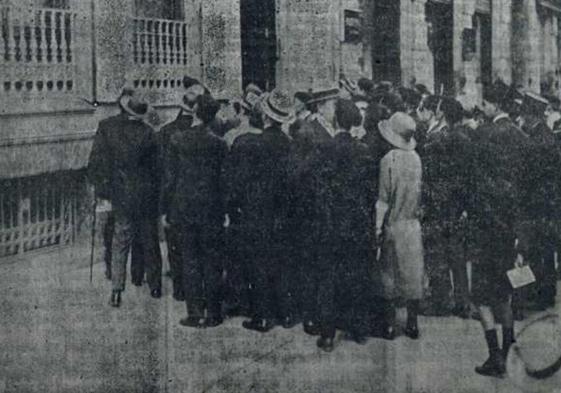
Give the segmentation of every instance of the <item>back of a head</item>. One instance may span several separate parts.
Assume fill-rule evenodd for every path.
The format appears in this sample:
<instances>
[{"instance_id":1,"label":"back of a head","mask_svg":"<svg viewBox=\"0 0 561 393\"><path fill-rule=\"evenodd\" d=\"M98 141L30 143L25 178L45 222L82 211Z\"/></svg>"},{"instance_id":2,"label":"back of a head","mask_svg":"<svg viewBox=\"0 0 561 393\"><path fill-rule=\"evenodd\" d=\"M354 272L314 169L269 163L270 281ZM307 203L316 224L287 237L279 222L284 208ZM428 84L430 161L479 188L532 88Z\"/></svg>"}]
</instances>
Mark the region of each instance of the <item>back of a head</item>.
<instances>
[{"instance_id":1,"label":"back of a head","mask_svg":"<svg viewBox=\"0 0 561 393\"><path fill-rule=\"evenodd\" d=\"M362 121L362 117L360 111L356 105L350 100L346 99L338 99L336 102L335 112L335 116L338 124L341 128L348 131L353 127L357 127L361 125Z\"/></svg>"},{"instance_id":2,"label":"back of a head","mask_svg":"<svg viewBox=\"0 0 561 393\"><path fill-rule=\"evenodd\" d=\"M360 78L357 83L358 87L367 94L372 94L374 91L375 85L373 81L369 79L365 78Z\"/></svg>"},{"instance_id":3,"label":"back of a head","mask_svg":"<svg viewBox=\"0 0 561 393\"><path fill-rule=\"evenodd\" d=\"M440 109L444 114L444 116L449 125L451 126L461 121L463 117L464 112L463 108L459 102L453 98L448 96L444 96L446 97L442 97L440 104Z\"/></svg>"},{"instance_id":4,"label":"back of a head","mask_svg":"<svg viewBox=\"0 0 561 393\"><path fill-rule=\"evenodd\" d=\"M374 132L377 130L378 124L381 120L385 120L389 119L391 115L388 108L381 104L373 103L367 108L365 116L364 124L364 128L369 132Z\"/></svg>"},{"instance_id":5,"label":"back of a head","mask_svg":"<svg viewBox=\"0 0 561 393\"><path fill-rule=\"evenodd\" d=\"M422 105L423 109L431 111L434 113L436 113L443 97L435 95L431 95L427 97L422 101Z\"/></svg>"},{"instance_id":6,"label":"back of a head","mask_svg":"<svg viewBox=\"0 0 561 393\"><path fill-rule=\"evenodd\" d=\"M398 112L404 112L406 108L404 103L400 95L393 93L385 93L381 98L379 102L381 104L388 108L391 114Z\"/></svg>"},{"instance_id":7,"label":"back of a head","mask_svg":"<svg viewBox=\"0 0 561 393\"><path fill-rule=\"evenodd\" d=\"M196 116L205 124L207 124L214 120L217 113L220 109L220 104L211 96L207 94L203 94L205 95L198 96L196 102Z\"/></svg>"},{"instance_id":8,"label":"back of a head","mask_svg":"<svg viewBox=\"0 0 561 393\"><path fill-rule=\"evenodd\" d=\"M421 101L422 97L420 93L413 89L408 88L404 87L400 87L398 91L402 99L406 106L412 109L416 109L419 105Z\"/></svg>"}]
</instances>

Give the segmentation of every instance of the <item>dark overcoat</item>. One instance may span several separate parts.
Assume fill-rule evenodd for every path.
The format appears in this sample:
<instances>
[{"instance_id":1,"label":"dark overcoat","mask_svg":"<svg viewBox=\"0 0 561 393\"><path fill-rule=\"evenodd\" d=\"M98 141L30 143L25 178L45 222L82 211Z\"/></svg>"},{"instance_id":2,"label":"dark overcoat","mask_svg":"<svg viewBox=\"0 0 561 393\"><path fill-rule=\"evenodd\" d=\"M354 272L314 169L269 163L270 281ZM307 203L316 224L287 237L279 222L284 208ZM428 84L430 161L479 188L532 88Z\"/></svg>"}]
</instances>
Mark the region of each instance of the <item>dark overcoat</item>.
<instances>
[{"instance_id":1,"label":"dark overcoat","mask_svg":"<svg viewBox=\"0 0 561 393\"><path fill-rule=\"evenodd\" d=\"M198 125L183 132L174 134L171 139L169 164L165 167L164 175L163 194L170 196L165 199L162 205L162 213L166 214L170 223L209 225L222 224L224 217L224 195L222 181L223 166L228 150L225 142L211 132L208 126Z\"/></svg>"},{"instance_id":2,"label":"dark overcoat","mask_svg":"<svg viewBox=\"0 0 561 393\"><path fill-rule=\"evenodd\" d=\"M88 168L89 176L95 187L97 196L101 198L110 200L117 214L123 213L131 217L150 215L156 216L158 203L158 152L156 136L153 129L140 120L131 118L125 114L121 114L100 122L94 141Z\"/></svg>"}]
</instances>

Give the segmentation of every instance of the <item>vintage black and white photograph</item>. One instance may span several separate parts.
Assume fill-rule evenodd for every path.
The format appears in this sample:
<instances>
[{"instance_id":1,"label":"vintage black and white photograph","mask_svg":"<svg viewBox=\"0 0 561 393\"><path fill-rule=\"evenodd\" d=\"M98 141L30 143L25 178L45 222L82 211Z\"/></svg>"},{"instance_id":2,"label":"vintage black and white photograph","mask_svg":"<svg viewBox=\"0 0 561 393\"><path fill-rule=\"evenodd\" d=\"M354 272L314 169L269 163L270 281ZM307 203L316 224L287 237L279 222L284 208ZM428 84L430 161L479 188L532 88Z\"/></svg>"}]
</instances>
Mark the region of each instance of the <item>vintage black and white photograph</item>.
<instances>
[{"instance_id":1,"label":"vintage black and white photograph","mask_svg":"<svg viewBox=\"0 0 561 393\"><path fill-rule=\"evenodd\" d=\"M561 91L561 0L0 0L0 393L561 393Z\"/></svg>"}]
</instances>

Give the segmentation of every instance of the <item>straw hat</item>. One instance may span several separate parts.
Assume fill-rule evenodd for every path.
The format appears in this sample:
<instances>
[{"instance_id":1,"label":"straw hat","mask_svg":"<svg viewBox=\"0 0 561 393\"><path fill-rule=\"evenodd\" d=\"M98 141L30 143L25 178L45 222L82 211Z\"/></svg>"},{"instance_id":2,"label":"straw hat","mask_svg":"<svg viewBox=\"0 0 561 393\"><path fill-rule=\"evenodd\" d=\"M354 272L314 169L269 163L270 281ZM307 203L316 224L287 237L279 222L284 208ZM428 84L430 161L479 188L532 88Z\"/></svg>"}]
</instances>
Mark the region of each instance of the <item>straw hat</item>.
<instances>
[{"instance_id":1,"label":"straw hat","mask_svg":"<svg viewBox=\"0 0 561 393\"><path fill-rule=\"evenodd\" d=\"M292 109L292 103L290 97L284 92L275 89L272 92L263 94L261 102L261 110L270 118L280 123L286 123L291 121L293 117Z\"/></svg>"},{"instance_id":2,"label":"straw hat","mask_svg":"<svg viewBox=\"0 0 561 393\"><path fill-rule=\"evenodd\" d=\"M396 112L387 120L383 120L378 123L379 130L384 139L394 146L403 150L411 151L415 149L416 145L416 142L413 136L416 129L416 124L412 117L402 112Z\"/></svg>"},{"instance_id":3,"label":"straw hat","mask_svg":"<svg viewBox=\"0 0 561 393\"><path fill-rule=\"evenodd\" d=\"M548 392L561 391L561 321L558 314L547 314L538 317L526 325L516 336L516 342L512 345L507 358L507 374L512 383L520 388L523 392L536 393Z\"/></svg>"}]
</instances>

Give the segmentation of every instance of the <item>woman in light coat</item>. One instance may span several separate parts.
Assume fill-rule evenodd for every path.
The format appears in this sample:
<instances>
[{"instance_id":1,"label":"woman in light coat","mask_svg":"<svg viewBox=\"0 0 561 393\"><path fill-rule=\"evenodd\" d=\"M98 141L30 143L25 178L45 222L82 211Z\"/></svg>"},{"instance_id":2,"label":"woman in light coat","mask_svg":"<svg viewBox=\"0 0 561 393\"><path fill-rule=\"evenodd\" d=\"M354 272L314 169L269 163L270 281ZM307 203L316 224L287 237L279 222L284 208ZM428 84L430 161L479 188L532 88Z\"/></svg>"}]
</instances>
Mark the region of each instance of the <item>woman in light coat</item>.
<instances>
[{"instance_id":1,"label":"woman in light coat","mask_svg":"<svg viewBox=\"0 0 561 393\"><path fill-rule=\"evenodd\" d=\"M405 334L415 340L420 336L417 321L420 299L422 299L424 266L421 226L419 221L422 172L421 159L415 151L416 143L413 135L416 128L415 121L408 115L402 112L396 112L390 119L379 122L380 133L394 148L383 157L380 164L379 193L376 209L376 235L381 251L378 261L381 296L387 301L383 337L392 340L395 336L395 300L405 300L408 314Z\"/></svg>"}]
</instances>

